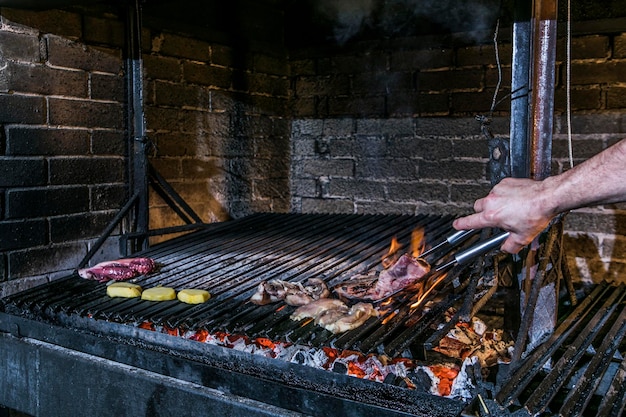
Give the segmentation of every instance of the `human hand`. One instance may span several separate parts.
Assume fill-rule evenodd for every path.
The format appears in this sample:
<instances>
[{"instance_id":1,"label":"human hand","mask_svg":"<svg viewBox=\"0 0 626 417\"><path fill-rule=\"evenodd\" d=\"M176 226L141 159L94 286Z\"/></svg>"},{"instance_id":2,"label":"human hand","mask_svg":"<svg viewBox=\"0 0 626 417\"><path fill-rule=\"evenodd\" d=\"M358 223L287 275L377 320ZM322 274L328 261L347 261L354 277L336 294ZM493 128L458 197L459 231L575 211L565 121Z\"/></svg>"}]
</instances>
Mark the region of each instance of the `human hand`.
<instances>
[{"instance_id":1,"label":"human hand","mask_svg":"<svg viewBox=\"0 0 626 417\"><path fill-rule=\"evenodd\" d=\"M496 185L487 196L475 201L474 208L476 213L456 219L453 224L454 228L458 230L463 230L490 227L496 227L509 231L510 235L501 247L502 252L517 253L547 227L554 214L547 208L546 199L547 197L542 182L528 179L506 178Z\"/></svg>"}]
</instances>

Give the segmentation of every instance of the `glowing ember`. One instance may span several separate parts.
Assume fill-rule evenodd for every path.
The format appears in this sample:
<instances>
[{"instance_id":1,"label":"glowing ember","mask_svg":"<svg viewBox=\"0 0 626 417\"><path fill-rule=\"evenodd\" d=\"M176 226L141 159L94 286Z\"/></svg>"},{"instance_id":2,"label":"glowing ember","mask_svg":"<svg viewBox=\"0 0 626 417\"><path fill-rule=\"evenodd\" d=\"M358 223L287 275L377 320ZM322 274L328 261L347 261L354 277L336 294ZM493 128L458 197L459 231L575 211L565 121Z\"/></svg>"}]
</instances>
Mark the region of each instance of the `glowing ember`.
<instances>
[{"instance_id":1,"label":"glowing ember","mask_svg":"<svg viewBox=\"0 0 626 417\"><path fill-rule=\"evenodd\" d=\"M452 383L459 373L458 369L443 365L432 365L428 367L439 380L437 385L439 393L439 395L444 396L450 395L452 387Z\"/></svg>"}]
</instances>

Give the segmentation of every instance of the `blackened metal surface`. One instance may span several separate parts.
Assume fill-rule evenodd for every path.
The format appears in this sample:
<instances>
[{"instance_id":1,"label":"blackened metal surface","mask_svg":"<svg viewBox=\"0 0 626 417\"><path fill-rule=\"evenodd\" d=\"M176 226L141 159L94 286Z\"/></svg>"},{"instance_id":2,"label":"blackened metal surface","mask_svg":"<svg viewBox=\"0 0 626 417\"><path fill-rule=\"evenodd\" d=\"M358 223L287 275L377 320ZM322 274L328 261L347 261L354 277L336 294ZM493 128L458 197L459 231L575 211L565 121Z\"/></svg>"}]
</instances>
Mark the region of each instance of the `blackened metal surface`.
<instances>
[{"instance_id":1,"label":"blackened metal surface","mask_svg":"<svg viewBox=\"0 0 626 417\"><path fill-rule=\"evenodd\" d=\"M521 407L531 415L543 415L543 413L572 416L577 415L616 415L614 411L624 409L624 391L617 388L624 380L624 373L619 370L626 351L626 287L622 284L617 286L604 283L595 288L561 323L550 338L531 353L512 371L496 396L497 401L506 407ZM604 377L608 380L612 389L602 388L600 383ZM606 393L617 403L608 404L605 400L600 403Z\"/></svg>"}]
</instances>

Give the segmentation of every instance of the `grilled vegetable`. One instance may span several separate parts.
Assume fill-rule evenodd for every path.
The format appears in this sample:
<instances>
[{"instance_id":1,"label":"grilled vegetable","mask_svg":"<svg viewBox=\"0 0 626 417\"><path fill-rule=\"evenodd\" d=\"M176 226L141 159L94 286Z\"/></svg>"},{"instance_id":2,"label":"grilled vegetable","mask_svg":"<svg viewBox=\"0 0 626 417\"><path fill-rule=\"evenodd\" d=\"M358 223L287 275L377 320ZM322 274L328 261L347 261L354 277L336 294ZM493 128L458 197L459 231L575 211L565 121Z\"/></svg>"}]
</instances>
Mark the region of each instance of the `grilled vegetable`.
<instances>
[{"instance_id":1,"label":"grilled vegetable","mask_svg":"<svg viewBox=\"0 0 626 417\"><path fill-rule=\"evenodd\" d=\"M131 283L127 282L115 282L107 286L106 292L109 297L117 297L132 298L139 297L142 293L142 287L136 284Z\"/></svg>"},{"instance_id":2,"label":"grilled vegetable","mask_svg":"<svg viewBox=\"0 0 626 417\"><path fill-rule=\"evenodd\" d=\"M185 303L190 304L200 304L206 302L210 298L210 294L207 290L193 289L184 289L179 291L177 295L178 300Z\"/></svg>"},{"instance_id":3,"label":"grilled vegetable","mask_svg":"<svg viewBox=\"0 0 626 417\"><path fill-rule=\"evenodd\" d=\"M172 300L176 299L176 292L173 288L165 287L153 287L155 288L150 288L143 291L141 297L142 300L155 301L161 301Z\"/></svg>"}]
</instances>

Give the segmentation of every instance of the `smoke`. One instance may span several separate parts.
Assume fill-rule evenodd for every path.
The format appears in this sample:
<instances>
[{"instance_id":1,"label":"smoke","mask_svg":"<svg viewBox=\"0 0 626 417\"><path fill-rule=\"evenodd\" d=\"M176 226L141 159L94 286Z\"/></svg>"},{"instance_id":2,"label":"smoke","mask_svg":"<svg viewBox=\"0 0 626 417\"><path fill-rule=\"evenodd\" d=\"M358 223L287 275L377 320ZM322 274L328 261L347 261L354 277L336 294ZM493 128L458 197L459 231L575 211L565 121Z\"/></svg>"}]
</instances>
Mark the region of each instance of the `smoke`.
<instances>
[{"instance_id":1,"label":"smoke","mask_svg":"<svg viewBox=\"0 0 626 417\"><path fill-rule=\"evenodd\" d=\"M375 0L347 0L343 1L331 0L321 0L319 3L320 11L330 20L334 22L333 31L337 43L343 44L362 30L362 28L371 24L370 20L375 7Z\"/></svg>"},{"instance_id":2,"label":"smoke","mask_svg":"<svg viewBox=\"0 0 626 417\"><path fill-rule=\"evenodd\" d=\"M376 31L390 37L404 34L411 35L418 34L422 29L434 28L451 32L473 32L482 31L493 28L500 12L500 6L501 0L475 0L471 1L455 0L318 0L317 4L319 12L333 24L333 34L337 43L343 44L353 37L368 31Z\"/></svg>"}]
</instances>

